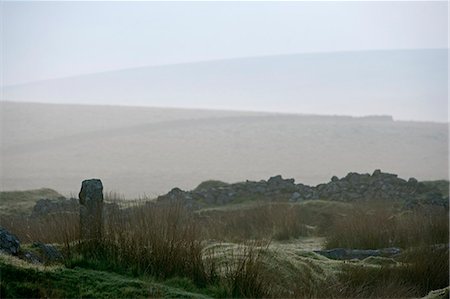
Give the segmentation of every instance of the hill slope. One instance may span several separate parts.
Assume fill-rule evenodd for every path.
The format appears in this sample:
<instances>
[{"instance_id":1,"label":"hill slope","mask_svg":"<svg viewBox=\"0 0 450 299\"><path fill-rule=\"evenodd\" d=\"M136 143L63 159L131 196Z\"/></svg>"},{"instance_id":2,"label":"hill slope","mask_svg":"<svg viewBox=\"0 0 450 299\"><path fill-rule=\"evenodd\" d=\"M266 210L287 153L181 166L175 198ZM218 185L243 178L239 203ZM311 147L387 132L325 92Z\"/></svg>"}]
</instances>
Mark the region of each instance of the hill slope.
<instances>
[{"instance_id":1,"label":"hill slope","mask_svg":"<svg viewBox=\"0 0 450 299\"><path fill-rule=\"evenodd\" d=\"M405 178L414 177L420 180L448 179L448 124L392 121L388 119L338 117L208 111L175 110L171 109L57 105L1 102L2 121L1 166L1 190L37 189L43 186L57 190L65 195L78 192L81 180L95 176L102 179L106 190L119 191L129 197L145 194L152 196L165 193L175 186L188 190L209 179L218 179L229 182L264 179L277 174L294 178L299 182L313 185L327 181L334 175L341 177L351 171L366 173L378 168Z\"/></svg>"},{"instance_id":2,"label":"hill slope","mask_svg":"<svg viewBox=\"0 0 450 299\"><path fill-rule=\"evenodd\" d=\"M73 103L120 104L165 107L182 107L289 112L321 114L361 115L376 114L391 114L397 119L447 121L447 59L448 53L446 49L434 50L404 50L345 52L285 55L235 59L127 69L5 87L3 94L4 100L61 103Z\"/></svg>"}]
</instances>

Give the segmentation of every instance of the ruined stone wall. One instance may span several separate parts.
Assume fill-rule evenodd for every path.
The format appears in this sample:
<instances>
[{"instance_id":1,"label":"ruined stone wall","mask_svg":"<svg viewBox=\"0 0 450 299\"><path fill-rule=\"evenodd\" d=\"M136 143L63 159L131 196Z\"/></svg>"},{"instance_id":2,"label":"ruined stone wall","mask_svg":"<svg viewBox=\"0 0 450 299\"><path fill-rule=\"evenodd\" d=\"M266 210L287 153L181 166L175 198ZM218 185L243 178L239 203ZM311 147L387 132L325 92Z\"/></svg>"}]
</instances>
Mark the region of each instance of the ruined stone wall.
<instances>
[{"instance_id":1,"label":"ruined stone wall","mask_svg":"<svg viewBox=\"0 0 450 299\"><path fill-rule=\"evenodd\" d=\"M175 188L165 195L159 197L157 201L181 200L189 207L198 208L210 205L222 205L254 198L272 201L287 201L296 202L304 200L317 200L315 199L346 201L367 200L393 200L402 202L408 206L420 203L446 205L448 208L448 194L442 194L439 190L429 187L413 178L406 180L400 178L396 175L375 170L372 174L349 173L344 178L332 177L330 182L312 186L295 183L294 179L283 179L280 175L272 177L268 181L262 180L258 182L250 181L207 188L202 188L189 191L185 191Z\"/></svg>"}]
</instances>

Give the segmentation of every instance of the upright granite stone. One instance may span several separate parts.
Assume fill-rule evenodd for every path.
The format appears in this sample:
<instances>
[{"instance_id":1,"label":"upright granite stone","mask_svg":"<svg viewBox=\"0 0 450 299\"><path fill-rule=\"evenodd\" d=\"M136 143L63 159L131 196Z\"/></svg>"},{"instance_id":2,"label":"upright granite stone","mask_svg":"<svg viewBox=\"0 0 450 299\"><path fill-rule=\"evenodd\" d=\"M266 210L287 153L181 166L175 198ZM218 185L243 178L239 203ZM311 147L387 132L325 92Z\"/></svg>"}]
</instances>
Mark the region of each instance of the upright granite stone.
<instances>
[{"instance_id":1,"label":"upright granite stone","mask_svg":"<svg viewBox=\"0 0 450 299\"><path fill-rule=\"evenodd\" d=\"M101 180L97 179L91 179L82 181L81 190L79 194L80 208L80 225L81 239L86 240L94 240L92 241L100 240L102 235L102 221L103 199L103 188Z\"/></svg>"}]
</instances>

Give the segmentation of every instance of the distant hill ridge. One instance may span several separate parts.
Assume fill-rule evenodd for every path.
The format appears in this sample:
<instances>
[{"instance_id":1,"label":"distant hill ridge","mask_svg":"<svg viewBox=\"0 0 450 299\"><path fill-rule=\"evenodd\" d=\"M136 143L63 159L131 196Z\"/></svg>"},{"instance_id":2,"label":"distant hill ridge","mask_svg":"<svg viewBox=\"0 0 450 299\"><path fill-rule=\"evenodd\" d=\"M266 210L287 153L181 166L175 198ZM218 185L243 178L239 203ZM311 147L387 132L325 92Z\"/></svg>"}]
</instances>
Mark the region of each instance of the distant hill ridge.
<instances>
[{"instance_id":1,"label":"distant hill ridge","mask_svg":"<svg viewBox=\"0 0 450 299\"><path fill-rule=\"evenodd\" d=\"M229 109L247 111L269 111L317 114L363 115L372 114L392 114L395 119L429 121L448 121L445 109L447 97L447 49L424 49L420 50L394 50L299 54L244 58L159 66L153 66L111 71L3 87L3 99L10 101L60 103L101 104L111 105L120 104L162 107L207 108L224 110Z\"/></svg>"}]
</instances>

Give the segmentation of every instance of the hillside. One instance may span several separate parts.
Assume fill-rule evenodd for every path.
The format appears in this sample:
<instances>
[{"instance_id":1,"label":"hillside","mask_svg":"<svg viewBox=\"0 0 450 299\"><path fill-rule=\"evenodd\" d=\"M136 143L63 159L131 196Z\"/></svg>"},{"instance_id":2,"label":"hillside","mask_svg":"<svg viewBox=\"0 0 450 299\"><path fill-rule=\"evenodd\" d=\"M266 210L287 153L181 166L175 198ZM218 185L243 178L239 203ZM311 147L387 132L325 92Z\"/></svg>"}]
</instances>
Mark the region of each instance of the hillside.
<instances>
[{"instance_id":1,"label":"hillside","mask_svg":"<svg viewBox=\"0 0 450 299\"><path fill-rule=\"evenodd\" d=\"M45 188L35 190L21 191L0 192L0 217L10 215L21 215L28 216L31 212L34 206L38 200L43 198L50 199L60 199L64 197L55 191L51 189Z\"/></svg>"},{"instance_id":2,"label":"hillside","mask_svg":"<svg viewBox=\"0 0 450 299\"><path fill-rule=\"evenodd\" d=\"M98 104L107 105L130 105L164 107L177 107L269 111L296 113L353 115L390 114L401 120L420 120L447 121L447 113L445 109L447 101L447 59L448 53L446 49L431 49L427 50L397 50L342 52L299 54L241 58L181 64L144 67L90 74L5 87L3 91L3 99L9 101Z\"/></svg>"},{"instance_id":3,"label":"hillside","mask_svg":"<svg viewBox=\"0 0 450 299\"><path fill-rule=\"evenodd\" d=\"M56 190L64 195L77 194L82 180L91 177L101 177L107 191L117 191L129 198L145 195L152 197L166 193L175 186L185 190L191 190L201 182L210 179L218 179L228 182L265 179L276 174L295 179L299 183L313 185L328 181L334 175L341 177L352 171L369 174L375 169L397 174L404 178L414 177L421 181L425 180L448 179L448 126L443 123L430 123L393 121L388 118L363 118L213 111L173 109L100 106L81 106L0 102L2 119L1 168L1 187L2 191L34 189L46 187Z\"/></svg>"}]
</instances>

